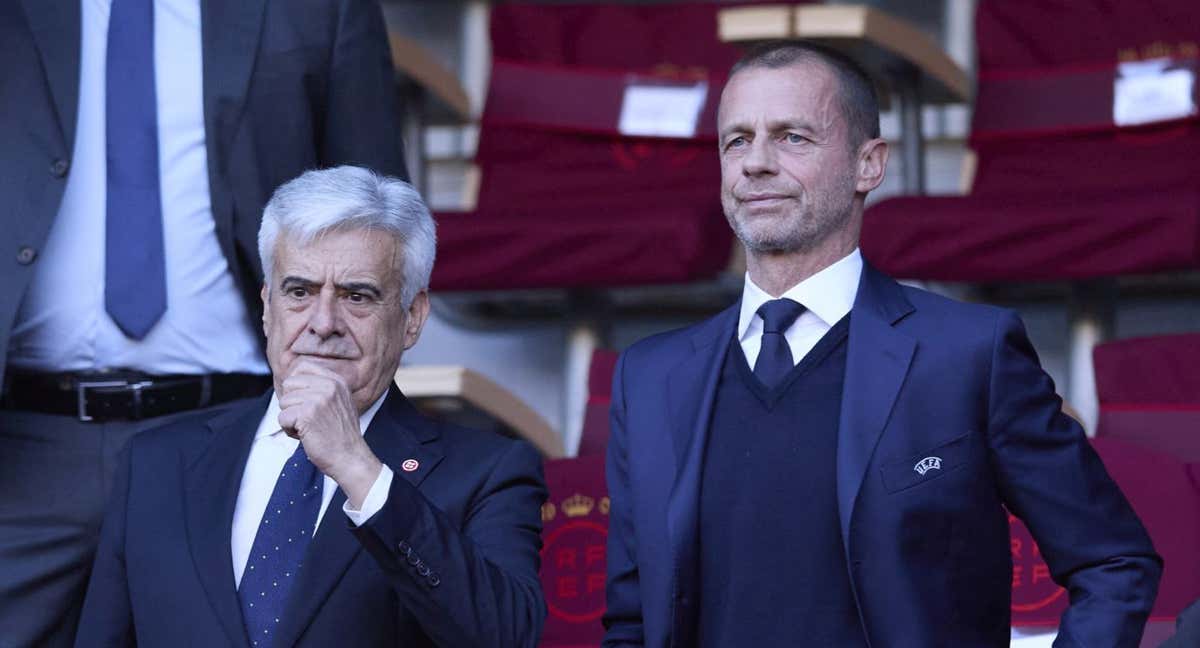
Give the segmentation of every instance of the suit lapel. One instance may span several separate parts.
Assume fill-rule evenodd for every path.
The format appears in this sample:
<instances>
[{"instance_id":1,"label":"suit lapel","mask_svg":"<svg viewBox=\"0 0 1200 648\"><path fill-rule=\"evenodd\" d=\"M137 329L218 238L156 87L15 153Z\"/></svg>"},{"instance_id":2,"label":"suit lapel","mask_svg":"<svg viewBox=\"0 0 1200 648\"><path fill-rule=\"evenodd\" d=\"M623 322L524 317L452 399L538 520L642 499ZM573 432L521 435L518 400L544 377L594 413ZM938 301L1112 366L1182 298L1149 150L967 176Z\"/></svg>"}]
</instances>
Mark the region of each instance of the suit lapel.
<instances>
[{"instance_id":1,"label":"suit lapel","mask_svg":"<svg viewBox=\"0 0 1200 648\"><path fill-rule=\"evenodd\" d=\"M74 141L78 101L81 36L79 0L21 0L32 32L40 52L42 64L56 111L61 135L68 153Z\"/></svg>"},{"instance_id":2,"label":"suit lapel","mask_svg":"<svg viewBox=\"0 0 1200 648\"><path fill-rule=\"evenodd\" d=\"M208 142L209 163L226 172L225 161L228 154L235 125L243 104L259 46L266 0L203 0L202 5L203 91L206 135Z\"/></svg>"},{"instance_id":3,"label":"suit lapel","mask_svg":"<svg viewBox=\"0 0 1200 648\"><path fill-rule=\"evenodd\" d=\"M851 317L846 369L839 423L839 435L837 451L837 495L842 537L848 552L849 528L854 506L869 464L907 373L916 348L915 340L895 329L892 325L914 310L899 285L865 263Z\"/></svg>"},{"instance_id":4,"label":"suit lapel","mask_svg":"<svg viewBox=\"0 0 1200 648\"><path fill-rule=\"evenodd\" d=\"M668 377L668 409L675 460L675 477L668 501L667 526L674 562L674 600L681 598L695 600L697 563L698 503L704 456L715 395L724 359L733 340L739 310L736 304L707 322L692 338L693 353L671 371ZM677 645L685 645L690 642L683 634L693 627L688 614L694 607L673 605L673 636Z\"/></svg>"},{"instance_id":5,"label":"suit lapel","mask_svg":"<svg viewBox=\"0 0 1200 648\"><path fill-rule=\"evenodd\" d=\"M227 411L210 421L211 437L205 452L189 467L185 479L185 511L190 547L199 578L211 604L232 645L249 648L233 574L231 546L232 521L243 472L255 432L270 400L269 393L251 404Z\"/></svg>"},{"instance_id":6,"label":"suit lapel","mask_svg":"<svg viewBox=\"0 0 1200 648\"><path fill-rule=\"evenodd\" d=\"M325 512L306 554L304 565L287 606L275 645L290 646L296 642L311 622L363 547L351 532L349 519L341 512L346 496L338 489ZM396 479L406 479L417 488L442 460L443 454L437 441L438 435L433 424L421 416L394 384L365 433L365 440L379 459L393 470ZM401 467L410 459L417 462L416 470L406 471Z\"/></svg>"}]
</instances>

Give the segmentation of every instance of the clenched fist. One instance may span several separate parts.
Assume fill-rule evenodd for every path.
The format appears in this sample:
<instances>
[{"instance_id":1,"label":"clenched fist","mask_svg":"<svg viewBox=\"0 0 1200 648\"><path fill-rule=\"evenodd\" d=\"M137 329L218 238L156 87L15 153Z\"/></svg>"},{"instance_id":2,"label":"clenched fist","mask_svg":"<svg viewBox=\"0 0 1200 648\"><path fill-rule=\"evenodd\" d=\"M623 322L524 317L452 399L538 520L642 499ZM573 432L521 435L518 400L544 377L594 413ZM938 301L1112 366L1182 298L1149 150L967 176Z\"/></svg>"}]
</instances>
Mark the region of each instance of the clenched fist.
<instances>
[{"instance_id":1,"label":"clenched fist","mask_svg":"<svg viewBox=\"0 0 1200 648\"><path fill-rule=\"evenodd\" d=\"M320 365L318 361L301 358L293 366L293 370L282 383L278 398L281 410L278 419L280 427L289 435L300 440L309 458L322 473L334 479L346 494L352 508L358 509L383 467L365 442L359 428L359 414L354 405L347 385L338 374Z\"/></svg>"}]
</instances>

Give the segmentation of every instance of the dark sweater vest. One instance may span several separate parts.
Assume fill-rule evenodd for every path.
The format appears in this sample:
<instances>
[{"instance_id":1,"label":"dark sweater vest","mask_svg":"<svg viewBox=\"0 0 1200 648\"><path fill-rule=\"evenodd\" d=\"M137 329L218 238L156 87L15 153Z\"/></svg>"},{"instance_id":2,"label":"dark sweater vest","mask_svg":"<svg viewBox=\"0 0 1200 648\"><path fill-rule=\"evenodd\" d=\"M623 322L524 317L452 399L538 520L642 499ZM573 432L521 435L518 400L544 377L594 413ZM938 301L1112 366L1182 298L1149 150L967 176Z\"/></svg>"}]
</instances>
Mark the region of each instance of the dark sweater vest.
<instances>
[{"instance_id":1,"label":"dark sweater vest","mask_svg":"<svg viewBox=\"0 0 1200 648\"><path fill-rule=\"evenodd\" d=\"M779 385L769 390L756 379L737 340L730 344L716 395L704 465L700 499L700 616L697 645L705 647L823 646L856 648L866 646L850 584L837 511L835 465L849 323L848 316L832 328Z\"/></svg>"}]
</instances>

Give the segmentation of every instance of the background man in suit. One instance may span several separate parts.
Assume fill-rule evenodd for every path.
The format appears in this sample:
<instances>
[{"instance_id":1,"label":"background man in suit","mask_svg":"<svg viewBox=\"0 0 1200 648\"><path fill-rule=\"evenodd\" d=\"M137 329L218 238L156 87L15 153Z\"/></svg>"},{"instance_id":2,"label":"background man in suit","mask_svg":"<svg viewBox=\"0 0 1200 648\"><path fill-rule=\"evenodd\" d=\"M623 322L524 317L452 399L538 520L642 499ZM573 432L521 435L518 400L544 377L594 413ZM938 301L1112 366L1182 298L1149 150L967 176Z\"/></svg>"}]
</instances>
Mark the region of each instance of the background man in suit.
<instances>
[{"instance_id":1,"label":"background man in suit","mask_svg":"<svg viewBox=\"0 0 1200 648\"><path fill-rule=\"evenodd\" d=\"M268 272L262 294L268 359L276 389L268 396L213 415L195 415L133 439L119 470L81 620L76 646L173 646L182 641L199 646L535 646L546 612L537 577L541 505L546 497L538 454L526 443L425 420L391 383L403 352L416 342L430 310L426 290L434 258L434 223L412 186L353 166L306 173L278 190L265 210L259 246Z\"/></svg>"},{"instance_id":2,"label":"background man in suit","mask_svg":"<svg viewBox=\"0 0 1200 648\"><path fill-rule=\"evenodd\" d=\"M1008 646L1012 573L1006 507L1029 524L1056 581L1069 588L1071 599L1056 646L1136 646L1155 596L1162 565L1143 528L1054 392L1015 314L995 308L963 304L898 284L864 263L857 248L865 197L884 177L888 148L879 137L878 110L870 80L854 64L838 54L802 43L766 45L735 66L722 95L718 120L723 207L746 251L748 271L741 303L696 326L646 339L623 353L614 378L608 481L611 497L605 646Z\"/></svg>"},{"instance_id":3,"label":"background man in suit","mask_svg":"<svg viewBox=\"0 0 1200 648\"><path fill-rule=\"evenodd\" d=\"M257 326L261 272L254 246L262 207L276 186L310 168L353 162L404 177L393 72L381 12L375 0L25 0L0 3L0 143L0 229L5 233L7 264L0 273L0 375L4 375L0 421L0 633L13 645L70 646L116 454L130 436L184 412L262 393L270 385Z\"/></svg>"}]
</instances>

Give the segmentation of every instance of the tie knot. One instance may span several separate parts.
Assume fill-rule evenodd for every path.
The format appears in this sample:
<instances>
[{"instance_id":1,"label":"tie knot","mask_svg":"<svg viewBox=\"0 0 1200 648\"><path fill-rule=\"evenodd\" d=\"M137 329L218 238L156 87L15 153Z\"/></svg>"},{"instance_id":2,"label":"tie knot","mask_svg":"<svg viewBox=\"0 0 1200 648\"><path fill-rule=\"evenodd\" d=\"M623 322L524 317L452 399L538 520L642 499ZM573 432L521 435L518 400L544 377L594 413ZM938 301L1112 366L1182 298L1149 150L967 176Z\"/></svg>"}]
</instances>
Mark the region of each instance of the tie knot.
<instances>
[{"instance_id":1,"label":"tie knot","mask_svg":"<svg viewBox=\"0 0 1200 648\"><path fill-rule=\"evenodd\" d=\"M764 333L782 333L787 330L804 311L805 307L797 302L790 299L782 298L766 302L757 310L757 314L764 320Z\"/></svg>"}]
</instances>

